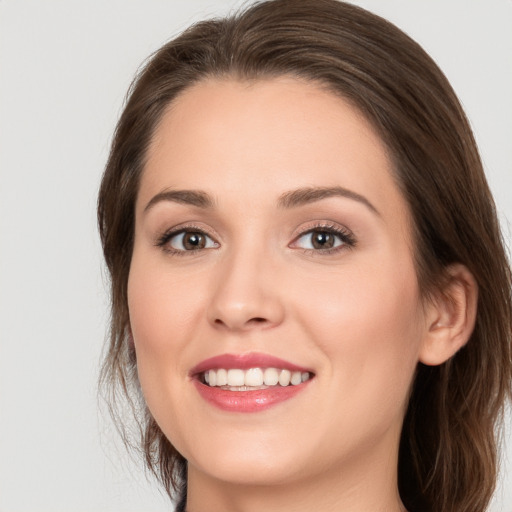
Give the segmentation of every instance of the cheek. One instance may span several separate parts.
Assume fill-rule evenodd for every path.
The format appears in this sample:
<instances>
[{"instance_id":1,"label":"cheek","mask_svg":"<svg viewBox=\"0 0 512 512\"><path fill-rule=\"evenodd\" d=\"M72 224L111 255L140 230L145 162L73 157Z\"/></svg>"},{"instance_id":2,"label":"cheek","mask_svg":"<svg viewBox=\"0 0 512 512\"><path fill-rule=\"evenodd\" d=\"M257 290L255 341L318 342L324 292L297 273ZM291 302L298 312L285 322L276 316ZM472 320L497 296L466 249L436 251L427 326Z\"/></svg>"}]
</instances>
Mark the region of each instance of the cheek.
<instances>
[{"instance_id":1,"label":"cheek","mask_svg":"<svg viewBox=\"0 0 512 512\"><path fill-rule=\"evenodd\" d=\"M183 387L187 381L187 370L182 361L188 350L186 334L190 334L196 325L197 305L201 300L201 290L187 281L186 276L171 275L155 261L134 252L128 283L128 303L130 318L130 324L135 344L138 376L146 402L157 422L171 423L160 416L172 405L173 410L180 407Z\"/></svg>"},{"instance_id":2,"label":"cheek","mask_svg":"<svg viewBox=\"0 0 512 512\"><path fill-rule=\"evenodd\" d=\"M301 315L306 315L315 331L325 332L327 339L358 339L358 345L362 344L361 349L372 347L377 351L385 342L398 346L402 343L408 345L408 337L417 332L421 325L421 305L415 270L412 262L408 261L385 264L382 260L378 266L364 263L349 266L345 269L338 270L320 278L317 274L311 282L302 283L301 288L309 291L298 295L301 301L296 304L301 310ZM369 332L375 335L368 336Z\"/></svg>"},{"instance_id":3,"label":"cheek","mask_svg":"<svg viewBox=\"0 0 512 512\"><path fill-rule=\"evenodd\" d=\"M333 388L333 400L346 401L352 411L365 404L367 411L386 410L391 414L401 412L406 400L418 359L419 348L422 340L423 326L420 301L415 270L412 262L406 260L399 265L391 260L388 264L381 259L381 265L364 264L360 266L352 266L346 271L307 287L308 293L303 299L298 317L302 319L302 327L322 350L332 373L331 378L337 383Z\"/></svg>"},{"instance_id":4,"label":"cheek","mask_svg":"<svg viewBox=\"0 0 512 512\"><path fill-rule=\"evenodd\" d=\"M138 377L146 403L152 415L167 437L180 452L186 449L187 444L184 439L189 431L187 416L176 412L189 410L187 390L189 365L183 363L190 360L190 336L197 335L199 304L203 302L205 292L190 276L171 274L164 266L140 253L134 252L128 283L128 302L131 327L135 344Z\"/></svg>"},{"instance_id":5,"label":"cheek","mask_svg":"<svg viewBox=\"0 0 512 512\"><path fill-rule=\"evenodd\" d=\"M198 309L198 305L204 302L206 291L186 275L179 275L170 272L156 261L151 264L145 264L143 258L139 258L134 254L128 282L128 302L130 317L130 322L137 348L145 354L153 353L159 357L164 354L179 348L180 341L184 332L190 333L191 326L195 325Z\"/></svg>"}]
</instances>

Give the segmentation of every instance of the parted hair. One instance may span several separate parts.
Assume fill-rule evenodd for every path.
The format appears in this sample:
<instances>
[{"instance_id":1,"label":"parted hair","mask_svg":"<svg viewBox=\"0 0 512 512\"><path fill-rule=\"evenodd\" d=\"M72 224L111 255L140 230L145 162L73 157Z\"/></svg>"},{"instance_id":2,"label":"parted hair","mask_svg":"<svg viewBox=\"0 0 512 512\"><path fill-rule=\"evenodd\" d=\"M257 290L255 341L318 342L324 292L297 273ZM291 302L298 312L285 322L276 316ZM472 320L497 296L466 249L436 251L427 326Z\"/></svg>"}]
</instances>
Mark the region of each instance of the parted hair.
<instances>
[{"instance_id":1,"label":"parted hair","mask_svg":"<svg viewBox=\"0 0 512 512\"><path fill-rule=\"evenodd\" d=\"M146 466L158 478L170 495L184 502L186 490L186 462L160 430L144 403L138 381L136 355L130 335L127 287L134 236L134 208L147 151L156 126L169 104L187 88L207 78L227 78L244 81L290 76L317 83L352 103L376 129L388 149L397 185L408 203L412 215L415 258L419 284L426 300L443 285L450 264L461 263L471 271L479 287L478 310L474 330L467 344L440 367L418 364L403 425L399 455L398 478L401 499L410 512L483 512L487 507L495 486L499 459L499 435L504 405L511 395L512 369L511 340L511 273L494 205L469 123L451 86L435 63L418 44L389 22L354 5L334 0L272 0L254 3L229 17L204 21L191 26L152 55L133 81L115 132L98 199L99 230L111 286L111 324L100 377L100 388L127 444L142 451ZM131 431L122 410L125 403L134 416L136 429Z\"/></svg>"}]
</instances>

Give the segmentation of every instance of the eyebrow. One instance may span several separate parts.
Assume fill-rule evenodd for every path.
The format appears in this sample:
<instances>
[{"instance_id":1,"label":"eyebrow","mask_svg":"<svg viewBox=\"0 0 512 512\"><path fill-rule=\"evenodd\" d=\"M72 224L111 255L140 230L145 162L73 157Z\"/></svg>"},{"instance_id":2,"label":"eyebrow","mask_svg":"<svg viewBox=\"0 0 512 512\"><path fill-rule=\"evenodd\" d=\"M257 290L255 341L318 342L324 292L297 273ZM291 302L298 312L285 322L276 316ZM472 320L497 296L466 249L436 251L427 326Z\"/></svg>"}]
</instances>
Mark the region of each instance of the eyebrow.
<instances>
[{"instance_id":1,"label":"eyebrow","mask_svg":"<svg viewBox=\"0 0 512 512\"><path fill-rule=\"evenodd\" d=\"M279 207L288 209L300 206L332 197L341 197L357 201L365 206L374 213L380 216L380 214L373 204L365 197L351 190L338 186L332 187L310 187L302 188L285 193L280 196L278 202Z\"/></svg>"},{"instance_id":2,"label":"eyebrow","mask_svg":"<svg viewBox=\"0 0 512 512\"><path fill-rule=\"evenodd\" d=\"M214 200L205 192L197 190L164 190L153 197L147 204L144 209L144 212L146 212L158 203L164 201L176 202L179 203L194 206L205 209L210 209L214 207Z\"/></svg>"},{"instance_id":3,"label":"eyebrow","mask_svg":"<svg viewBox=\"0 0 512 512\"><path fill-rule=\"evenodd\" d=\"M277 203L279 208L290 209L301 206L332 197L341 197L357 201L365 206L374 213L380 216L380 214L370 201L363 196L353 191L339 186L333 187L309 187L293 190L285 193L280 196ZM203 191L197 190L164 190L153 197L147 204L143 211L146 212L158 203L164 201L176 202L197 207L204 209L212 209L215 205L215 201L210 195Z\"/></svg>"}]
</instances>

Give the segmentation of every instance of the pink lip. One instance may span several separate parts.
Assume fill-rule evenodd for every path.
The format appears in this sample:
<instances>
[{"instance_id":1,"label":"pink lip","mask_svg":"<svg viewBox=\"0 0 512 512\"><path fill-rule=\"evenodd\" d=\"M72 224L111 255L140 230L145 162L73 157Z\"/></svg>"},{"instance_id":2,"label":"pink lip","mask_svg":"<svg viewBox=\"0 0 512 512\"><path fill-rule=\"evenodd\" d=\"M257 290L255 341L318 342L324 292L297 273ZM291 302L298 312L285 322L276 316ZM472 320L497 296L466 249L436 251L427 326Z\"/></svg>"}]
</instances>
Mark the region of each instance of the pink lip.
<instances>
[{"instance_id":1,"label":"pink lip","mask_svg":"<svg viewBox=\"0 0 512 512\"><path fill-rule=\"evenodd\" d=\"M311 382L311 379L301 384L295 386L291 385L283 387L279 386L272 387L265 389L250 391L231 391L215 387L211 387L202 383L198 380L194 378L193 382L202 398L216 407L225 411L242 413L259 412L290 399L305 389L307 385Z\"/></svg>"},{"instance_id":2,"label":"pink lip","mask_svg":"<svg viewBox=\"0 0 512 512\"><path fill-rule=\"evenodd\" d=\"M232 391L206 385L199 379L199 375L207 370L222 368L226 369L235 368L243 369L256 368L277 368L305 372L310 370L273 356L257 353L250 353L237 355L226 354L210 358L201 362L190 371L193 383L202 398L215 407L225 411L249 413L262 411L294 397L308 386L312 379L298 385L280 386L274 386L264 389L249 391Z\"/></svg>"},{"instance_id":3,"label":"pink lip","mask_svg":"<svg viewBox=\"0 0 512 512\"><path fill-rule=\"evenodd\" d=\"M305 372L311 370L291 363L285 360L265 354L259 353L248 353L246 354L225 354L206 359L191 369L190 374L192 376L196 375L208 370L222 368L226 369L235 368L241 369L258 368L271 368L287 369L291 371L298 371Z\"/></svg>"}]
</instances>

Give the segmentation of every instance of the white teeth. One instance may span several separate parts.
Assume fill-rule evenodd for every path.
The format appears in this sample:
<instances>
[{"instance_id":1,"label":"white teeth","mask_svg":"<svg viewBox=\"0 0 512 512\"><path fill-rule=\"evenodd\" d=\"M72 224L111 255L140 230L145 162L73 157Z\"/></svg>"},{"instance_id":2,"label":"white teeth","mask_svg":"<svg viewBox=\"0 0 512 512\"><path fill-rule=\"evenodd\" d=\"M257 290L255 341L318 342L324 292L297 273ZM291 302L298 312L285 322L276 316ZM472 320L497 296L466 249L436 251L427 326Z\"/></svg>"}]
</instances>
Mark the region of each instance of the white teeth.
<instances>
[{"instance_id":1,"label":"white teeth","mask_svg":"<svg viewBox=\"0 0 512 512\"><path fill-rule=\"evenodd\" d=\"M279 378L279 384L282 386L287 386L290 384L291 372L288 370L284 369L280 371Z\"/></svg>"},{"instance_id":2,"label":"white teeth","mask_svg":"<svg viewBox=\"0 0 512 512\"><path fill-rule=\"evenodd\" d=\"M268 386L273 386L277 384L279 380L279 377L278 370L274 368L268 368L264 370L263 378L264 380L264 384Z\"/></svg>"},{"instance_id":3,"label":"white teeth","mask_svg":"<svg viewBox=\"0 0 512 512\"><path fill-rule=\"evenodd\" d=\"M308 372L292 371L286 369L268 368L251 368L246 370L238 369L224 369L212 369L204 372L203 377L205 383L212 387L220 387L234 391L245 391L257 389L265 389L269 387L278 385L282 387L292 385L296 386L310 379L312 375Z\"/></svg>"},{"instance_id":4,"label":"white teeth","mask_svg":"<svg viewBox=\"0 0 512 512\"><path fill-rule=\"evenodd\" d=\"M218 371L217 369L216 385L218 386L222 386L227 385L228 381L227 376L227 370L223 369L219 369Z\"/></svg>"},{"instance_id":5,"label":"white teeth","mask_svg":"<svg viewBox=\"0 0 512 512\"><path fill-rule=\"evenodd\" d=\"M245 371L245 377L244 382L245 386L262 386L264 382L263 375L263 371L259 368L253 368Z\"/></svg>"},{"instance_id":6,"label":"white teeth","mask_svg":"<svg viewBox=\"0 0 512 512\"><path fill-rule=\"evenodd\" d=\"M245 374L244 370L238 369L229 369L227 372L227 385L230 386L243 386L245 382ZM211 369L210 372L212 371ZM211 379L211 374L210 377Z\"/></svg>"},{"instance_id":7,"label":"white teeth","mask_svg":"<svg viewBox=\"0 0 512 512\"><path fill-rule=\"evenodd\" d=\"M292 385L297 385L301 383L302 381L301 376L301 372L297 371L292 373L290 381Z\"/></svg>"}]
</instances>

